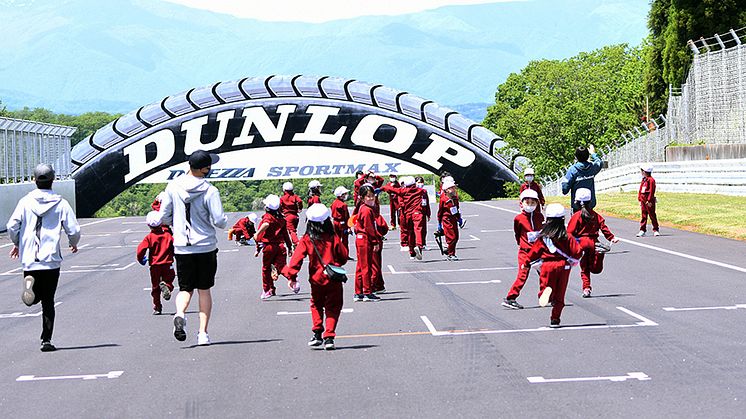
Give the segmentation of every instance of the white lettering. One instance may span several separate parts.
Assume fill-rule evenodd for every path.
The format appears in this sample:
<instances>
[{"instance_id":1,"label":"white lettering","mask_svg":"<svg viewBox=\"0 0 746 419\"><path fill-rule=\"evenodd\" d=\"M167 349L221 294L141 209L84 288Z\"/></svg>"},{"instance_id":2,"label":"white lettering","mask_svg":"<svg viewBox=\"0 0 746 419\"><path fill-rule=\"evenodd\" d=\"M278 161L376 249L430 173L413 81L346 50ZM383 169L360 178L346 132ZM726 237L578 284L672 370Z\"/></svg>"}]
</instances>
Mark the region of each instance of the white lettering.
<instances>
[{"instance_id":1,"label":"white lettering","mask_svg":"<svg viewBox=\"0 0 746 419\"><path fill-rule=\"evenodd\" d=\"M351 136L351 140L355 145L366 146L389 151L401 154L407 151L413 142L417 134L417 128L413 124L379 115L366 115L360 122L354 131ZM396 129L393 140L386 142L377 140L374 136L378 129L384 125L390 126Z\"/></svg>"},{"instance_id":2,"label":"white lettering","mask_svg":"<svg viewBox=\"0 0 746 419\"><path fill-rule=\"evenodd\" d=\"M305 112L312 115L304 133L295 134L292 141L315 141L336 143L340 142L345 132L347 127L341 127L333 134L321 134L328 117L337 115L340 109L336 107L332 107L309 105Z\"/></svg>"},{"instance_id":3,"label":"white lettering","mask_svg":"<svg viewBox=\"0 0 746 419\"><path fill-rule=\"evenodd\" d=\"M191 155L194 151L201 150L207 151L219 148L223 143L225 139L227 128L227 124L230 119L235 116L235 109L218 113L216 119L219 124L216 139L208 143L202 143L202 139L203 127L208 123L208 116L206 115L183 123L181 127L186 133L184 148L185 155Z\"/></svg>"},{"instance_id":4,"label":"white lettering","mask_svg":"<svg viewBox=\"0 0 746 419\"><path fill-rule=\"evenodd\" d=\"M432 133L429 138L433 141L422 153L417 152L412 157L432 167L436 170L442 168L441 158L444 158L462 167L468 167L475 161L476 155L471 151L436 134ZM452 151L456 153L448 153Z\"/></svg>"},{"instance_id":5,"label":"white lettering","mask_svg":"<svg viewBox=\"0 0 746 419\"><path fill-rule=\"evenodd\" d=\"M156 132L128 146L124 147L123 154L128 157L129 171L124 178L125 183L129 182L143 173L169 161L173 156L175 152L175 147L174 134L167 129ZM156 157L151 161L147 163L146 147L150 144L156 145Z\"/></svg>"},{"instance_id":6,"label":"white lettering","mask_svg":"<svg viewBox=\"0 0 746 419\"><path fill-rule=\"evenodd\" d=\"M242 115L244 119L244 123L241 134L233 140L233 146L252 144L254 139L254 135L249 135L252 125L256 125L258 131L265 142L279 142L285 129L289 115L295 111L297 105L279 105L276 111L280 116L277 126L273 125L265 109L261 106L248 107L244 109Z\"/></svg>"}]
</instances>

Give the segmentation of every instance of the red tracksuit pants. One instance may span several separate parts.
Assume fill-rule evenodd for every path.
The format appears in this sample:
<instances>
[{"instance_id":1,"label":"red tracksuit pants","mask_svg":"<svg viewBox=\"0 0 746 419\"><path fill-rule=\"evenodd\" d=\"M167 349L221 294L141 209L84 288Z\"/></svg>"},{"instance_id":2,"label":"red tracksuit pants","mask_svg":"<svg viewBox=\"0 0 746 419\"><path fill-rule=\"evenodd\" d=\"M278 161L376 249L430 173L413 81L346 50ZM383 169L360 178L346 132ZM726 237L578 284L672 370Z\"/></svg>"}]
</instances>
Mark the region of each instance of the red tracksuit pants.
<instances>
[{"instance_id":1,"label":"red tracksuit pants","mask_svg":"<svg viewBox=\"0 0 746 419\"><path fill-rule=\"evenodd\" d=\"M540 295L547 286L552 288L552 293L550 299L553 303L551 319L560 319L561 314L565 304L564 300L570 274L571 270L571 266L564 261L544 261L541 268L540 279Z\"/></svg>"},{"instance_id":2,"label":"red tracksuit pants","mask_svg":"<svg viewBox=\"0 0 746 419\"><path fill-rule=\"evenodd\" d=\"M174 287L173 283L175 278L175 273L171 264L164 264L160 265L150 265L151 293L154 310L162 310L160 283L161 281L165 282L169 290L173 291Z\"/></svg>"},{"instance_id":3,"label":"red tracksuit pants","mask_svg":"<svg viewBox=\"0 0 746 419\"><path fill-rule=\"evenodd\" d=\"M415 217L414 227L416 234L416 238L418 245L423 246L427 243L427 217L423 214L419 213L419 217Z\"/></svg>"},{"instance_id":4,"label":"red tracksuit pants","mask_svg":"<svg viewBox=\"0 0 746 419\"><path fill-rule=\"evenodd\" d=\"M580 268L582 284L582 289L591 289L591 272L597 256L595 252L595 239L588 237L579 237L580 241L579 244L585 249L594 249L594 250L586 250L580 260L579 266Z\"/></svg>"},{"instance_id":5,"label":"red tracksuit pants","mask_svg":"<svg viewBox=\"0 0 746 419\"><path fill-rule=\"evenodd\" d=\"M299 218L297 215L288 213L284 216L286 221L286 227L290 236L292 244L296 247L299 241L297 233L297 229L299 222Z\"/></svg>"},{"instance_id":6,"label":"red tracksuit pants","mask_svg":"<svg viewBox=\"0 0 746 419\"><path fill-rule=\"evenodd\" d=\"M373 252L372 263L372 283L371 287L373 292L379 291L385 289L385 285L382 273L382 252L383 246L379 246L379 250L377 252Z\"/></svg>"},{"instance_id":7,"label":"red tracksuit pants","mask_svg":"<svg viewBox=\"0 0 746 419\"><path fill-rule=\"evenodd\" d=\"M375 253L373 250L375 243L369 240L365 234L356 234L356 251L357 259L355 277L355 294L371 294L373 290L373 285L375 269L374 266Z\"/></svg>"},{"instance_id":8,"label":"red tracksuit pants","mask_svg":"<svg viewBox=\"0 0 746 419\"><path fill-rule=\"evenodd\" d=\"M400 239L401 247L409 247L409 231L412 227L411 224L411 218L407 216L403 210L399 210L399 225Z\"/></svg>"},{"instance_id":9,"label":"red tracksuit pants","mask_svg":"<svg viewBox=\"0 0 746 419\"><path fill-rule=\"evenodd\" d=\"M447 246L446 255L456 255L456 246L459 239L459 230L458 226L457 221L454 217L446 216L442 218L441 224L442 224Z\"/></svg>"},{"instance_id":10,"label":"red tracksuit pants","mask_svg":"<svg viewBox=\"0 0 746 419\"><path fill-rule=\"evenodd\" d=\"M506 298L509 299L517 299L530 273L530 269L521 268L529 262L528 257L528 250L520 249L519 247L518 254L518 265L519 267L516 278Z\"/></svg>"},{"instance_id":11,"label":"red tracksuit pants","mask_svg":"<svg viewBox=\"0 0 746 419\"><path fill-rule=\"evenodd\" d=\"M398 204L394 204L396 203L390 201L390 212L391 226L395 229L397 225L398 211Z\"/></svg>"},{"instance_id":12,"label":"red tracksuit pants","mask_svg":"<svg viewBox=\"0 0 746 419\"><path fill-rule=\"evenodd\" d=\"M647 220L649 215L653 227L653 231L659 231L659 226L656 213L656 204L653 203L649 208L645 203L641 203L641 210L640 231L647 232Z\"/></svg>"},{"instance_id":13,"label":"red tracksuit pants","mask_svg":"<svg viewBox=\"0 0 746 419\"><path fill-rule=\"evenodd\" d=\"M323 332L322 338L334 338L336 327L343 305L343 287L341 282L328 281L326 285L319 285L311 280L310 285L311 294L310 309L313 323L312 330L315 332Z\"/></svg>"},{"instance_id":14,"label":"red tracksuit pants","mask_svg":"<svg viewBox=\"0 0 746 419\"><path fill-rule=\"evenodd\" d=\"M335 233L340 239L340 240L345 248L349 251L349 234L345 234L346 227L342 225L335 222L334 225L334 229Z\"/></svg>"},{"instance_id":15,"label":"red tracksuit pants","mask_svg":"<svg viewBox=\"0 0 746 419\"><path fill-rule=\"evenodd\" d=\"M270 291L274 294L276 290L272 276L272 266L273 264L276 268L279 273L286 266L287 253L286 246L282 243L264 243L263 252L262 280L263 284L263 289L265 292Z\"/></svg>"}]
</instances>

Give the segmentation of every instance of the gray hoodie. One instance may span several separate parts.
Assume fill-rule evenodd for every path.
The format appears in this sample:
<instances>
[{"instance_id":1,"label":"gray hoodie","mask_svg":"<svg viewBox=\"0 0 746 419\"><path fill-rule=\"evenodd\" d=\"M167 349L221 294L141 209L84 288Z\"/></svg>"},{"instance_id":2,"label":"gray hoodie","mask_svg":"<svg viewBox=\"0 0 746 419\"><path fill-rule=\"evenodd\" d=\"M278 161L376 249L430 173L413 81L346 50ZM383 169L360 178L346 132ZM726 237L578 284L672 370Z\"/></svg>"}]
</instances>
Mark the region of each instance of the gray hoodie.
<instances>
[{"instance_id":1,"label":"gray hoodie","mask_svg":"<svg viewBox=\"0 0 746 419\"><path fill-rule=\"evenodd\" d=\"M224 213L218 190L203 178L198 178L188 174L179 177L169 183L165 191L160 210L162 223L173 226L174 250L176 254L191 254L211 252L217 248L216 227L220 229L225 228L227 224L227 217Z\"/></svg>"},{"instance_id":2,"label":"gray hoodie","mask_svg":"<svg viewBox=\"0 0 746 419\"><path fill-rule=\"evenodd\" d=\"M70 204L59 195L50 190L35 189L22 198L17 205L7 224L7 229L11 240L19 249L19 254L24 271L37 270L59 269L63 260L60 247L61 231L64 230L68 237L69 244L77 246L80 238L80 228Z\"/></svg>"}]
</instances>

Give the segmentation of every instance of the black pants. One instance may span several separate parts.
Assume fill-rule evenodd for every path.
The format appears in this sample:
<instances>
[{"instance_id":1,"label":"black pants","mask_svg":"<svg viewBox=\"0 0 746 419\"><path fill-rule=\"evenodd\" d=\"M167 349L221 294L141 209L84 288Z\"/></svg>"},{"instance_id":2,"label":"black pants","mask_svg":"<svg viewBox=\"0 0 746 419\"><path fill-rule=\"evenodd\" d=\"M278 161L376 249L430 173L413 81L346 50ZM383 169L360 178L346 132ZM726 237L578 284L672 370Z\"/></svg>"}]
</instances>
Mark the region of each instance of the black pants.
<instances>
[{"instance_id":1,"label":"black pants","mask_svg":"<svg viewBox=\"0 0 746 419\"><path fill-rule=\"evenodd\" d=\"M42 306L42 328L41 341L51 341L54 327L55 311L55 304L54 299L59 278L60 273L60 269L58 269L46 270L24 271L24 277L30 275L34 277L34 283L33 290L35 297L34 304L41 302Z\"/></svg>"}]
</instances>

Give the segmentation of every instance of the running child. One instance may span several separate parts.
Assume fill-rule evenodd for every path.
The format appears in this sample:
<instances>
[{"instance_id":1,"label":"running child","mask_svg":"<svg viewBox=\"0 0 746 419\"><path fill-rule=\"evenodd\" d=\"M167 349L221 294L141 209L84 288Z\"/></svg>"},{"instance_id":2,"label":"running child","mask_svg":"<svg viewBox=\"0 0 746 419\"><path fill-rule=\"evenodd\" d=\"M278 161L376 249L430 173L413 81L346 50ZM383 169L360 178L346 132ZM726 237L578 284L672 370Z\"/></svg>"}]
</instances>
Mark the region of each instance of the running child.
<instances>
[{"instance_id":1,"label":"running child","mask_svg":"<svg viewBox=\"0 0 746 419\"><path fill-rule=\"evenodd\" d=\"M321 190L322 184L317 180L311 180L308 185L308 194L307 203L309 208L312 204L321 203L321 199L320 198L321 194Z\"/></svg>"},{"instance_id":2,"label":"running child","mask_svg":"<svg viewBox=\"0 0 746 419\"><path fill-rule=\"evenodd\" d=\"M518 271L517 276L502 305L508 308L515 309L523 309L523 306L516 301L522 288L525 284L530 271L519 268L529 262L528 258L528 254L533 244L536 240L543 226L544 217L539 209L539 197L536 191L532 189L527 189L520 193L520 200L522 212L515 217L514 222L514 230L516 242L518 246Z\"/></svg>"},{"instance_id":3,"label":"running child","mask_svg":"<svg viewBox=\"0 0 746 419\"><path fill-rule=\"evenodd\" d=\"M459 220L461 219L459 203L456 189L456 185L451 179L446 179L442 186L443 190L440 197L437 216L439 225L439 230L443 231L446 241L447 246L446 253L446 259L450 261L457 261L456 248L459 238Z\"/></svg>"},{"instance_id":4,"label":"running child","mask_svg":"<svg viewBox=\"0 0 746 419\"><path fill-rule=\"evenodd\" d=\"M350 233L348 223L350 216L346 201L348 200L349 194L349 190L342 186L338 186L335 190L334 193L336 197L330 208L332 221L335 233L340 239L345 248L349 250L349 235Z\"/></svg>"},{"instance_id":5,"label":"running child","mask_svg":"<svg viewBox=\"0 0 746 419\"><path fill-rule=\"evenodd\" d=\"M381 298L373 294L374 266L374 257L382 245L382 239L380 234L377 229L376 222L377 215L375 211L376 196L372 185L362 185L359 191L361 204L355 219L355 226L357 260L355 276L355 290L354 301L376 302Z\"/></svg>"},{"instance_id":6,"label":"running child","mask_svg":"<svg viewBox=\"0 0 746 419\"><path fill-rule=\"evenodd\" d=\"M418 233L421 237L421 241L423 245L423 250L426 250L427 224L430 220L431 216L431 211L428 193L424 188L424 179L421 175L414 178L416 187L425 191L422 197L421 204L421 210L422 216L414 227L417 235Z\"/></svg>"},{"instance_id":7,"label":"running child","mask_svg":"<svg viewBox=\"0 0 746 419\"><path fill-rule=\"evenodd\" d=\"M638 200L641 206L641 213L640 230L637 235L637 237L645 236L647 229L647 220L649 215L653 228L653 236L660 236L659 227L656 212L656 197L655 199L656 183L652 175L653 168L652 164L645 164L641 166L642 180L638 192Z\"/></svg>"},{"instance_id":8,"label":"running child","mask_svg":"<svg viewBox=\"0 0 746 419\"><path fill-rule=\"evenodd\" d=\"M526 168L524 171L524 179L526 181L522 183L519 190L519 194L523 192L528 189L534 190L537 193L538 197L539 211L545 206L545 200L542 191L542 186L538 183L534 181L535 176L535 172L533 168Z\"/></svg>"},{"instance_id":9,"label":"running child","mask_svg":"<svg viewBox=\"0 0 746 419\"><path fill-rule=\"evenodd\" d=\"M285 182L283 185L283 195L280 199L280 211L285 219L288 232L294 247L298 242L297 228L299 223L299 214L303 207L303 201L298 195L294 194L294 185L290 182Z\"/></svg>"},{"instance_id":10,"label":"running child","mask_svg":"<svg viewBox=\"0 0 746 419\"><path fill-rule=\"evenodd\" d=\"M553 304L550 320L550 327L555 328L560 327L560 317L565 304L564 299L571 268L579 263L579 259L582 255L583 250L574 237L568 235L564 224L565 208L560 204L549 204L546 208L546 221L538 238L527 255L528 262L523 265L522 269L526 270L530 269L530 263L539 259L543 261L540 274L540 297L539 302L542 307L546 306L551 300Z\"/></svg>"},{"instance_id":11,"label":"running child","mask_svg":"<svg viewBox=\"0 0 746 419\"><path fill-rule=\"evenodd\" d=\"M312 329L313 335L307 346L313 347L323 346L325 350L335 350L334 340L336 328L343 305L343 287L342 282L334 281L325 273L325 265L330 264L338 266L344 265L348 259L348 251L334 230L330 217L330 211L322 204L315 204L308 208L306 215L308 221L306 231L295 250L288 265L282 269L282 275L292 282L297 282L297 276L302 266L304 257L309 258L309 280L311 292L310 306L312 319Z\"/></svg>"},{"instance_id":12,"label":"running child","mask_svg":"<svg viewBox=\"0 0 746 419\"><path fill-rule=\"evenodd\" d=\"M153 315L160 315L162 311L161 295L165 301L170 300L175 276L173 265L174 261L174 253L173 236L169 230L162 228L160 214L156 211L151 211L146 217L146 223L150 227L150 231L138 246L136 252L136 260L143 266L149 262L150 266L151 292L153 304Z\"/></svg>"},{"instance_id":13,"label":"running child","mask_svg":"<svg viewBox=\"0 0 746 419\"><path fill-rule=\"evenodd\" d=\"M287 257L287 250L292 244L287 229L287 224L279 210L280 204L280 199L277 195L271 194L266 197L263 202L265 206L266 212L262 218L255 239L263 254L262 263L263 261L262 272L263 291L259 299L267 300L276 295L276 290L274 282L278 277L273 277L273 267L280 273L285 266ZM300 285L295 281L289 281L288 286L296 295L300 290Z\"/></svg>"},{"instance_id":14,"label":"running child","mask_svg":"<svg viewBox=\"0 0 746 419\"><path fill-rule=\"evenodd\" d=\"M580 263L582 286L582 298L590 298L592 290L590 277L592 273L600 273L602 267L603 253L599 254L595 251L599 236L599 231L604 235L606 239L613 243L617 243L619 241L605 224L605 219L588 206L591 199L591 191L586 188L581 188L576 191L575 195L576 205L581 209L572 215L568 224L567 229L568 234L576 238L583 248L590 249L584 253Z\"/></svg>"},{"instance_id":15,"label":"running child","mask_svg":"<svg viewBox=\"0 0 746 419\"><path fill-rule=\"evenodd\" d=\"M390 219L390 230L396 230L397 226L397 223L399 208L398 198L396 194L392 193L388 193L389 195ZM396 188L401 186L398 181L398 178L396 174L389 174L389 185Z\"/></svg>"}]
</instances>

